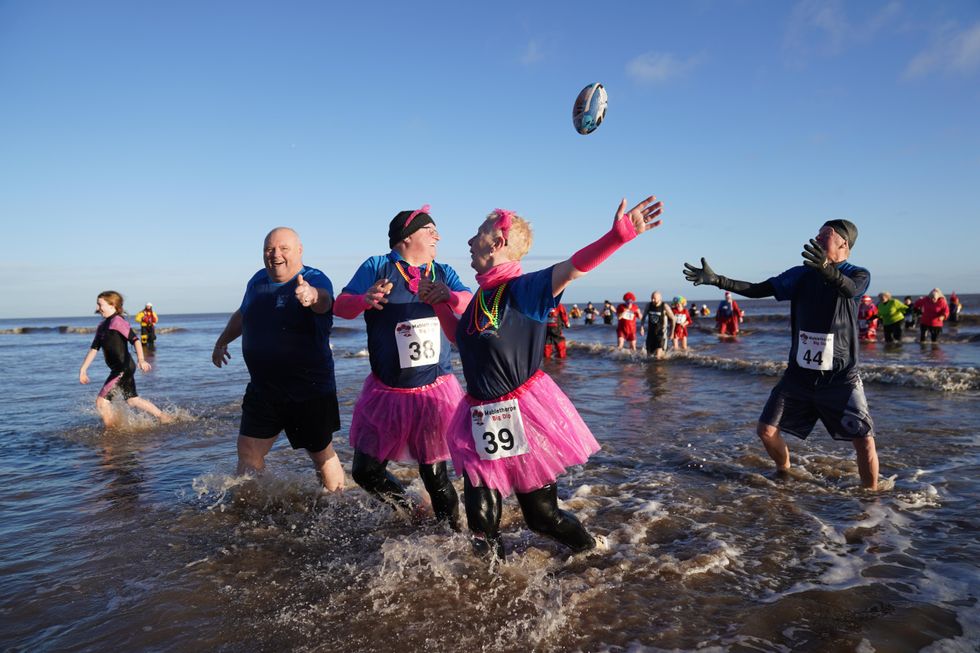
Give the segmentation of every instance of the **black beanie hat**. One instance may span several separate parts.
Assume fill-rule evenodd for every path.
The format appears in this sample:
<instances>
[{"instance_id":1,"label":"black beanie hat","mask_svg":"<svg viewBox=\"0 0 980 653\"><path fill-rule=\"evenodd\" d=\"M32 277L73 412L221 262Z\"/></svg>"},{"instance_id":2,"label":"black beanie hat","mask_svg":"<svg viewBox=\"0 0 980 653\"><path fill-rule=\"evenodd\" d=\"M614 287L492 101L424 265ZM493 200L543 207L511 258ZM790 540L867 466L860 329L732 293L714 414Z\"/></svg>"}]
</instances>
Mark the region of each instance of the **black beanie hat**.
<instances>
[{"instance_id":1,"label":"black beanie hat","mask_svg":"<svg viewBox=\"0 0 980 653\"><path fill-rule=\"evenodd\" d=\"M836 219L825 222L823 226L829 226L848 242L849 249L853 249L855 243L858 236L858 230L855 224L845 219Z\"/></svg>"},{"instance_id":2,"label":"black beanie hat","mask_svg":"<svg viewBox=\"0 0 980 653\"><path fill-rule=\"evenodd\" d=\"M431 216L425 211L417 210L419 211L401 211L391 220L388 231L389 241L389 247L393 248L395 244L417 231L428 224L435 224ZM406 222L414 213L415 215L406 226Z\"/></svg>"}]
</instances>

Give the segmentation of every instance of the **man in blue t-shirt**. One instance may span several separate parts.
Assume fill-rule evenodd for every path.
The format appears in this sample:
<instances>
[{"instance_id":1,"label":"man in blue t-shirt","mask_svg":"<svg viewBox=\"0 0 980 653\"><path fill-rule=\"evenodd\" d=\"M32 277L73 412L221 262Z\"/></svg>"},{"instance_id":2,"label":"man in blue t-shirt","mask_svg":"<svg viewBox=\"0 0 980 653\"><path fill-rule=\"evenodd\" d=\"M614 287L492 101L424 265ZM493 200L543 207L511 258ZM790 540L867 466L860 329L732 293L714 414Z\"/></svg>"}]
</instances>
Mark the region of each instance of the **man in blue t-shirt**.
<instances>
[{"instance_id":1,"label":"man in blue t-shirt","mask_svg":"<svg viewBox=\"0 0 980 653\"><path fill-rule=\"evenodd\" d=\"M265 268L257 272L248 283L240 308L232 315L214 347L211 361L219 368L231 359L227 346L241 335L243 356L250 375L242 405L242 414L237 445L239 475L264 470L264 459L281 431L285 431L292 447L306 449L325 488L330 491L343 490L344 472L331 443L333 434L340 426L333 362L329 341L332 324L333 290L330 280L320 270L302 265L302 246L298 234L290 228L278 227L265 237L263 255Z\"/></svg>"},{"instance_id":2,"label":"man in blue t-shirt","mask_svg":"<svg viewBox=\"0 0 980 653\"><path fill-rule=\"evenodd\" d=\"M701 269L686 263L685 277L695 285L711 285L752 298L773 296L780 301L791 300L792 343L786 372L772 392L759 420L757 432L769 454L781 472L790 468L789 449L779 432L784 431L805 439L819 418L834 439L851 441L855 449L862 486L877 489L878 461L874 439L874 426L869 413L861 379L857 371L858 353L857 318L858 303L870 285L870 272L846 262L858 234L857 228L851 221L838 219L825 222L815 239L804 246L803 263L761 283L737 281L716 274L702 257Z\"/></svg>"}]
</instances>

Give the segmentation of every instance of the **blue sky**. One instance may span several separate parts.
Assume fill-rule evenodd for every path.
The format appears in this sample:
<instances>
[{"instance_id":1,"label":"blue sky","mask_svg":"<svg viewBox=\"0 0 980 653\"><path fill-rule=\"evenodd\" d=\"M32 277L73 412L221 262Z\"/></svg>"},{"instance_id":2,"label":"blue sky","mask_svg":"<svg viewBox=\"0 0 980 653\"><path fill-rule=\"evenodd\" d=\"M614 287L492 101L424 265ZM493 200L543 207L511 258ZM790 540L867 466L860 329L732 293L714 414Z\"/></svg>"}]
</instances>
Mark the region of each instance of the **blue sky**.
<instances>
[{"instance_id":1,"label":"blue sky","mask_svg":"<svg viewBox=\"0 0 980 653\"><path fill-rule=\"evenodd\" d=\"M980 292L980 4L974 0L923 2L609 2L392 3L0 0L0 214L5 234L0 270L0 318L89 314L99 290L123 291L130 309L152 300L162 313L232 311L250 274L261 267L261 238L274 225L294 226L303 238L306 263L324 270L339 290L364 258L387 251L386 224L396 212L429 203L442 235L440 257L471 283L466 241L493 207L511 208L532 221L536 240L524 269L537 269L564 258L606 230L618 201L656 194L668 205L663 227L627 246L565 294L568 302L618 297L628 289L643 297L656 289L708 300L721 294L685 285L681 264L704 255L719 273L755 282L799 263L801 246L827 218L847 217L861 228L851 261L872 270L872 291L921 294L938 285L945 291ZM571 107L580 88L600 80L610 93L607 119L596 133L580 137L571 126Z\"/></svg>"}]
</instances>

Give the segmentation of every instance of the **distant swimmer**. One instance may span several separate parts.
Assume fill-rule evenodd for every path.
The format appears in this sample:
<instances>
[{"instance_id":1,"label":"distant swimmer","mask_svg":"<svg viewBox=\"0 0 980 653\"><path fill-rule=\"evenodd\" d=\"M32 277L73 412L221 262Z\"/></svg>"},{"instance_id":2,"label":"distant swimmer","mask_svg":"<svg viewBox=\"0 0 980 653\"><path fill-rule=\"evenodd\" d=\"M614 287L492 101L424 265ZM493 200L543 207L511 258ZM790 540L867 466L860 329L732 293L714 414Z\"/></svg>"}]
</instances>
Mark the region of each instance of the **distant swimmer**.
<instances>
[{"instance_id":1,"label":"distant swimmer","mask_svg":"<svg viewBox=\"0 0 980 653\"><path fill-rule=\"evenodd\" d=\"M907 308L905 315L905 328L908 332L915 328L917 319L919 312L915 307L913 300L911 296L905 296L903 302Z\"/></svg>"},{"instance_id":2,"label":"distant swimmer","mask_svg":"<svg viewBox=\"0 0 980 653\"><path fill-rule=\"evenodd\" d=\"M603 319L603 323L607 325L611 325L615 314L614 308L609 300L604 300L604 305L601 314Z\"/></svg>"},{"instance_id":3,"label":"distant swimmer","mask_svg":"<svg viewBox=\"0 0 980 653\"><path fill-rule=\"evenodd\" d=\"M671 336L672 346L676 349L686 350L688 347L688 330L691 323L691 316L686 307L688 301L682 296L674 296L671 309L674 316L674 328Z\"/></svg>"},{"instance_id":4,"label":"distant swimmer","mask_svg":"<svg viewBox=\"0 0 980 653\"><path fill-rule=\"evenodd\" d=\"M569 317L563 305L559 303L556 307L549 310L547 317L547 331L544 349L544 358L551 359L553 352L559 358L566 358L567 354L567 345L565 336L563 334L563 328L567 328L570 326Z\"/></svg>"},{"instance_id":5,"label":"distant swimmer","mask_svg":"<svg viewBox=\"0 0 980 653\"><path fill-rule=\"evenodd\" d=\"M333 433L341 428L330 340L332 325L333 290L329 278L319 270L302 264L303 248L297 232L281 226L269 232L263 243L264 268L253 275L247 284L241 305L232 315L213 347L212 363L219 368L228 363L231 357L227 346L241 335L243 356L250 378L242 403L242 414L237 443L239 475L265 470L265 458L280 433L284 431L293 449L305 449L313 463L323 487L332 492L344 487L344 472L332 445Z\"/></svg>"},{"instance_id":6,"label":"distant swimmer","mask_svg":"<svg viewBox=\"0 0 980 653\"><path fill-rule=\"evenodd\" d=\"M948 300L949 312L949 323L958 323L960 314L962 310L963 305L956 292L955 291L950 294Z\"/></svg>"},{"instance_id":7,"label":"distant swimmer","mask_svg":"<svg viewBox=\"0 0 980 653\"><path fill-rule=\"evenodd\" d=\"M819 418L834 439L851 441L855 449L862 486L876 490L878 478L878 459L875 446L873 422L869 413L862 382L857 369L858 357L857 303L870 284L870 273L865 269L846 262L858 235L857 227L848 220L827 221L804 248L804 263L760 283L738 281L717 275L702 257L701 269L686 262L684 274L695 285L711 285L751 298L774 297L780 301L791 300L792 341L787 370L772 392L759 420L757 432L769 454L781 471L790 468L790 451L780 434L782 430L805 440Z\"/></svg>"},{"instance_id":8,"label":"distant swimmer","mask_svg":"<svg viewBox=\"0 0 980 653\"><path fill-rule=\"evenodd\" d=\"M172 421L171 417L165 414L151 402L138 396L135 383L135 372L137 365L143 373L150 371L151 366L145 359L142 344L124 316L123 298L117 291L107 290L97 296L97 313L104 318L98 327L90 348L80 368L79 379L81 384L89 384L87 370L101 349L110 372L96 399L96 408L106 428L115 427L118 423L110 402L115 396L121 396L128 405L148 413L164 423ZM129 351L129 344L134 345L137 355L137 362L133 361Z\"/></svg>"},{"instance_id":9,"label":"distant swimmer","mask_svg":"<svg viewBox=\"0 0 980 653\"><path fill-rule=\"evenodd\" d=\"M870 295L864 295L861 299L858 310L858 316L859 338L863 341L872 342L876 340L877 334L878 310Z\"/></svg>"},{"instance_id":10,"label":"distant swimmer","mask_svg":"<svg viewBox=\"0 0 980 653\"><path fill-rule=\"evenodd\" d=\"M675 319L672 309L663 301L661 291L654 291L651 295L651 300L647 307L645 314L646 330L646 350L648 354L660 359L665 357L668 343L673 332Z\"/></svg>"},{"instance_id":11,"label":"distant swimmer","mask_svg":"<svg viewBox=\"0 0 980 653\"><path fill-rule=\"evenodd\" d=\"M450 265L435 261L440 237L428 204L417 209L398 212L388 225L388 254L374 256L363 262L336 300L335 314L349 320L363 314L367 331L370 368L354 408L350 431L350 443L354 451L351 474L358 485L376 498L393 506L410 507L403 484L386 469L390 461L416 464L436 518L459 530L459 499L446 467L450 457L446 436L449 421L462 400L463 390L452 370L450 345L440 326L437 311L444 310L460 314L473 295Z\"/></svg>"},{"instance_id":12,"label":"distant swimmer","mask_svg":"<svg viewBox=\"0 0 980 653\"><path fill-rule=\"evenodd\" d=\"M896 342L901 344L902 338L902 329L906 314L910 307L905 303L894 298L890 292L885 291L878 294L879 302L877 306L878 315L882 326L886 343Z\"/></svg>"},{"instance_id":13,"label":"distant swimmer","mask_svg":"<svg viewBox=\"0 0 980 653\"><path fill-rule=\"evenodd\" d=\"M472 264L480 287L459 321L446 319L443 326L453 334L460 353L468 395L453 418L449 438L454 467L464 478L464 499L468 524L474 535L474 548L479 552L503 557L504 549L500 535L503 497L515 493L528 528L554 539L576 552L595 548L594 538L574 515L559 508L557 479L568 467L584 464L600 447L569 399L552 379L541 370L547 311L556 307L569 283L597 267L623 245L660 224L663 204L651 196L628 211L625 199L619 206L610 231L563 262L539 271L524 274L520 264L533 242L529 222L508 210L497 209L488 215L469 242Z\"/></svg>"},{"instance_id":14,"label":"distant swimmer","mask_svg":"<svg viewBox=\"0 0 980 653\"><path fill-rule=\"evenodd\" d=\"M573 304L569 312L570 319L576 320L581 318L583 314L582 310L577 304Z\"/></svg>"},{"instance_id":15,"label":"distant swimmer","mask_svg":"<svg viewBox=\"0 0 980 653\"><path fill-rule=\"evenodd\" d=\"M636 298L632 292L626 292L623 297L623 303L619 304L616 309L617 317L617 349L623 349L624 343L628 345L630 350L636 351L637 329L637 321L640 316L641 311L635 302Z\"/></svg>"},{"instance_id":16,"label":"distant swimmer","mask_svg":"<svg viewBox=\"0 0 980 653\"><path fill-rule=\"evenodd\" d=\"M944 324L950 313L949 307L943 294L939 288L934 288L928 295L917 300L914 305L919 312L920 342L925 342L927 333L929 335L931 342L936 342L941 334Z\"/></svg>"},{"instance_id":17,"label":"distant swimmer","mask_svg":"<svg viewBox=\"0 0 980 653\"><path fill-rule=\"evenodd\" d=\"M155 348L156 335L155 330L155 326L158 321L158 316L154 311L152 303L147 302L143 310L136 314L135 318L141 329L141 333L140 337L141 341L147 348L151 349Z\"/></svg>"},{"instance_id":18,"label":"distant swimmer","mask_svg":"<svg viewBox=\"0 0 980 653\"><path fill-rule=\"evenodd\" d=\"M724 298L719 304L716 313L716 325L719 335L724 336L736 336L739 332L739 326L742 321L744 313L732 296L730 292L725 292Z\"/></svg>"},{"instance_id":19,"label":"distant swimmer","mask_svg":"<svg viewBox=\"0 0 980 653\"><path fill-rule=\"evenodd\" d=\"M584 310L584 323L587 325L592 325L599 313L598 309L591 303L593 302L589 302Z\"/></svg>"}]
</instances>

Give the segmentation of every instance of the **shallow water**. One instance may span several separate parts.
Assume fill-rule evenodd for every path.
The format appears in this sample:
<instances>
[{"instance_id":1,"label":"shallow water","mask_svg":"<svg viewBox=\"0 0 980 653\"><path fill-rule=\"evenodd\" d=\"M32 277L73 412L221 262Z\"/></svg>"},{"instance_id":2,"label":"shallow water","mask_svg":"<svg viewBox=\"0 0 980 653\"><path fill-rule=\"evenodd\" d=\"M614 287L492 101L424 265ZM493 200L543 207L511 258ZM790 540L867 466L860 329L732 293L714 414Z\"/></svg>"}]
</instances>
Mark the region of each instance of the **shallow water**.
<instances>
[{"instance_id":1,"label":"shallow water","mask_svg":"<svg viewBox=\"0 0 980 653\"><path fill-rule=\"evenodd\" d=\"M179 419L163 427L134 414L124 430L103 434L92 404L101 376L80 387L76 375L97 318L0 322L2 433L0 505L0 643L5 650L413 651L418 650L548 651L975 651L980 644L978 512L980 443L977 324L966 323L939 345L866 346L861 353L868 398L877 428L883 489L875 494L860 490L850 445L832 441L820 427L806 442L789 441L796 466L788 478L778 478L754 434L755 422L789 348L785 312L762 303L751 306L745 337L729 343L695 330L689 351L660 362L612 349L612 328L573 326L569 358L545 366L574 401L604 449L560 480L560 497L604 542L598 551L575 556L525 529L515 501L508 500L502 523L509 561L490 567L472 556L467 538L436 526L427 514L400 515L373 502L349 480L343 495L320 494L306 458L280 441L268 459L270 473L258 481L233 478L239 402L248 375L237 354L230 370L211 367L210 349L227 316L165 316L153 371L137 378L139 391ZM337 450L349 471L346 425L367 366L361 323L341 321L333 340L344 428L337 436ZM392 466L421 503L425 493L412 468Z\"/></svg>"}]
</instances>

